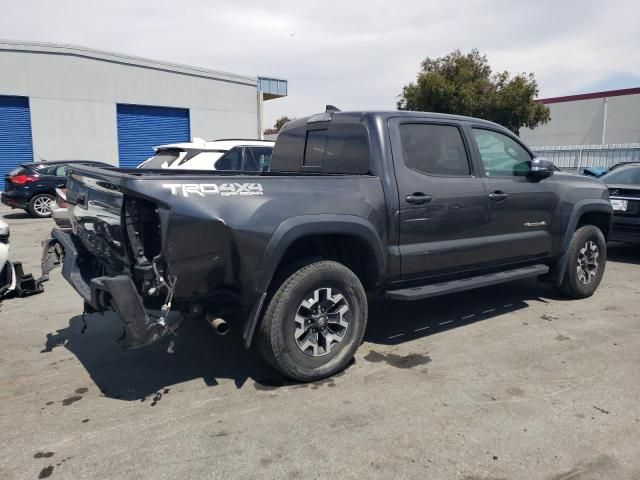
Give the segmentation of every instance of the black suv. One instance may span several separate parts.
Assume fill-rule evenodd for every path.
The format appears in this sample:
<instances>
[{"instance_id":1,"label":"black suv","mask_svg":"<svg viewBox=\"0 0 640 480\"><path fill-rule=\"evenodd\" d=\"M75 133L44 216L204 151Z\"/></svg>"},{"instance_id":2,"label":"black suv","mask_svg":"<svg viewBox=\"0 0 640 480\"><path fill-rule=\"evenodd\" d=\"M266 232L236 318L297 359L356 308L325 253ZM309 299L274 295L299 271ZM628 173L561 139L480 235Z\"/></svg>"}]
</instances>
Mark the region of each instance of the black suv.
<instances>
[{"instance_id":1,"label":"black suv","mask_svg":"<svg viewBox=\"0 0 640 480\"><path fill-rule=\"evenodd\" d=\"M1 198L2 203L10 207L23 209L35 217L42 218L51 216L50 205L55 199L55 188L65 187L67 182L66 173L67 169L70 165L79 166L89 166L107 168L113 166L101 162L85 161L56 161L54 162L39 162L23 163L11 171L5 178L5 189L2 193Z\"/></svg>"}]
</instances>

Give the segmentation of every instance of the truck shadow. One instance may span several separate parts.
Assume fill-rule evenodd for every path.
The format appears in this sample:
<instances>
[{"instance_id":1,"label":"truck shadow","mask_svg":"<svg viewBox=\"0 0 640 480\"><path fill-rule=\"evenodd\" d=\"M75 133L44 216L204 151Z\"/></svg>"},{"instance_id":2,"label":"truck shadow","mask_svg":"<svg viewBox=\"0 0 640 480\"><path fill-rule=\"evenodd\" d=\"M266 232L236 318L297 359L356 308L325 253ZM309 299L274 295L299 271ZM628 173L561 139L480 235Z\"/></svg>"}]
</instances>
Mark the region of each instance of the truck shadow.
<instances>
[{"instance_id":1,"label":"truck shadow","mask_svg":"<svg viewBox=\"0 0 640 480\"><path fill-rule=\"evenodd\" d=\"M83 321L80 315L70 319L69 326L47 336L43 354L57 348L65 348L77 357L105 397L131 401L156 396L164 390L184 382L200 378L209 386L218 386L218 379L231 379L239 389L250 379L255 389L270 389L295 384L281 377L268 367L255 350L246 351L242 345L240 319L230 319L231 331L226 337L219 336L203 321L187 321L178 329L172 353L166 353L171 339L166 338L154 345L137 350L122 350L115 341L121 334L121 325L114 314L86 316L88 329L82 334ZM531 301L547 303L543 298L557 298L550 287L535 282L524 281L411 303L374 301L370 302L370 313L365 342L376 344L394 345L526 308Z\"/></svg>"},{"instance_id":2,"label":"truck shadow","mask_svg":"<svg viewBox=\"0 0 640 480\"><path fill-rule=\"evenodd\" d=\"M104 396L124 400L138 400L155 395L167 388L191 380L201 378L207 386L217 386L219 378L232 378L239 389L250 378L264 378L274 375L252 350L247 352L242 345L240 328L232 328L227 336L221 338L205 321L185 321L180 327L174 340L173 353L167 353L172 338L166 337L154 345L134 350L124 350L115 342L122 332L121 324L114 314L94 314L86 316L87 327L84 334L82 316L76 316L70 319L69 326L47 336L43 354L57 348L65 348L80 361Z\"/></svg>"},{"instance_id":3,"label":"truck shadow","mask_svg":"<svg viewBox=\"0 0 640 480\"><path fill-rule=\"evenodd\" d=\"M370 316L364 341L384 345L394 345L485 320L519 310L528 308L530 302L548 303L546 299L562 300L551 286L532 280L525 280L516 282L488 287L415 302L407 302L374 300L369 303Z\"/></svg>"}]
</instances>

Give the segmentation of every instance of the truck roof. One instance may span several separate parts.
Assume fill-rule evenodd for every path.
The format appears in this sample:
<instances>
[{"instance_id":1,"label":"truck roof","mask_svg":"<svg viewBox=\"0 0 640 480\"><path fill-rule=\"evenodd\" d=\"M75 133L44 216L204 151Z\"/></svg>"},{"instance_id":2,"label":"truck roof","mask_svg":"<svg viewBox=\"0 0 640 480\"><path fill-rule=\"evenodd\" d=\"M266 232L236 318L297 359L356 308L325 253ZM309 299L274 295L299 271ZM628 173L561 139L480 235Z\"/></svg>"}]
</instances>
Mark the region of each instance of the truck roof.
<instances>
[{"instance_id":1,"label":"truck roof","mask_svg":"<svg viewBox=\"0 0 640 480\"><path fill-rule=\"evenodd\" d=\"M364 110L360 111L342 111L326 112L308 116L293 120L287 123L282 130L298 127L307 123L320 123L324 121L357 122L362 122L365 118L386 120L390 118L396 118L400 117L411 118L419 118L440 120L461 121L473 122L479 124L484 124L507 131L509 130L496 123L474 117L432 112L411 111L389 110L391 111L379 110Z\"/></svg>"},{"instance_id":2,"label":"truck roof","mask_svg":"<svg viewBox=\"0 0 640 480\"><path fill-rule=\"evenodd\" d=\"M376 125L386 129L390 119L406 119L410 122L425 120L440 122L467 122L473 125L484 126L501 131L508 135L514 136L508 129L489 121L470 117L429 112L403 111L352 111L342 112L328 105L327 111L290 121L282 128L276 143L271 161L271 170L281 172L315 172L358 175L369 174L375 170L371 162L371 152L372 144L369 137L376 134L365 126Z\"/></svg>"}]
</instances>

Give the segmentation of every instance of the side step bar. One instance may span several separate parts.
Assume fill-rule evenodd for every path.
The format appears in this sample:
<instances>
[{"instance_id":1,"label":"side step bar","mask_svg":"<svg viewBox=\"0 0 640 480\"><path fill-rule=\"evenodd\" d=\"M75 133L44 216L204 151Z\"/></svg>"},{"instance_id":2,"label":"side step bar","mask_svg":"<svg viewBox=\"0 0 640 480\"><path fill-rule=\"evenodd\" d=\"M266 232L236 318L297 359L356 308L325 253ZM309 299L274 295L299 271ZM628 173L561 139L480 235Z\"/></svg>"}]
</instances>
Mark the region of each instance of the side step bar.
<instances>
[{"instance_id":1,"label":"side step bar","mask_svg":"<svg viewBox=\"0 0 640 480\"><path fill-rule=\"evenodd\" d=\"M545 274L549 272L549 266L539 264L531 266L472 277L433 284L394 290L387 290L384 297L395 300L408 301L420 300L446 294L484 287L520 279L534 277Z\"/></svg>"}]
</instances>

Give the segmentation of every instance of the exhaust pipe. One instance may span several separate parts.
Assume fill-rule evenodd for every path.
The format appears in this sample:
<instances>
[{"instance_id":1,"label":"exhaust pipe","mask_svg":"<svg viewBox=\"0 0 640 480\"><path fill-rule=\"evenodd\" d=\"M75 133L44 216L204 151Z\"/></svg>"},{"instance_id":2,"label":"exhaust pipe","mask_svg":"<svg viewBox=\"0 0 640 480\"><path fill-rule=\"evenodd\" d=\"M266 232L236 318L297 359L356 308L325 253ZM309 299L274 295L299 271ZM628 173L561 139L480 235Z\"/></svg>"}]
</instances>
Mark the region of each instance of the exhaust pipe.
<instances>
[{"instance_id":1,"label":"exhaust pipe","mask_svg":"<svg viewBox=\"0 0 640 480\"><path fill-rule=\"evenodd\" d=\"M213 328L218 334L223 336L227 334L229 330L229 326L227 322L223 319L219 317L211 318L211 317L206 320Z\"/></svg>"}]
</instances>

